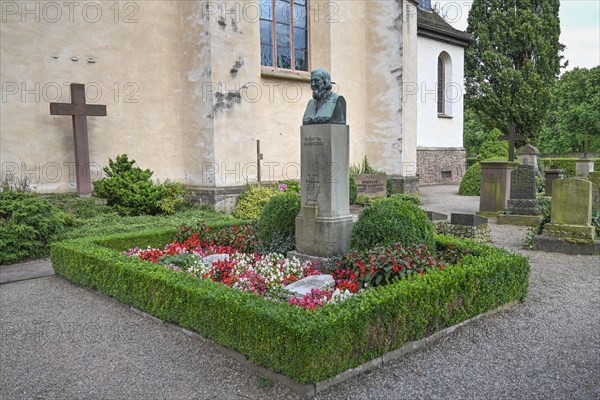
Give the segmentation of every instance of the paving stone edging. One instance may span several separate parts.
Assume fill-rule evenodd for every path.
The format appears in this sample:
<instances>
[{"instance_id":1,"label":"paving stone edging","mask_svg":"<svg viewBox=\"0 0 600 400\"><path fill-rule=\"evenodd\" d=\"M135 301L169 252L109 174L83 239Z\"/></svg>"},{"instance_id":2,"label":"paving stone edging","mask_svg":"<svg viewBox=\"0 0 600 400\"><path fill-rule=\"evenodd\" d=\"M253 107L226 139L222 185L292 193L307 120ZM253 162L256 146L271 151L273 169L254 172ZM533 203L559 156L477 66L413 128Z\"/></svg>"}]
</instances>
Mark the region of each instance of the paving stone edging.
<instances>
[{"instance_id":1,"label":"paving stone edging","mask_svg":"<svg viewBox=\"0 0 600 400\"><path fill-rule=\"evenodd\" d=\"M305 399L313 398L317 394L331 387L371 370L398 359L425 346L451 334L459 328L481 319L509 309L520 303L519 301L512 301L487 312L468 319L460 323L437 332L425 338L407 343L400 349L389 352L381 356L366 362L357 367L345 371L332 378L315 383L302 384L282 374L273 371L249 361L246 356L236 351L223 346L194 332L173 323L167 323L152 315L131 306L126 305L111 297L92 289L77 285L107 298L116 303L128 308L137 314L169 327L205 344L227 357L234 360L256 373L279 383Z\"/></svg>"}]
</instances>

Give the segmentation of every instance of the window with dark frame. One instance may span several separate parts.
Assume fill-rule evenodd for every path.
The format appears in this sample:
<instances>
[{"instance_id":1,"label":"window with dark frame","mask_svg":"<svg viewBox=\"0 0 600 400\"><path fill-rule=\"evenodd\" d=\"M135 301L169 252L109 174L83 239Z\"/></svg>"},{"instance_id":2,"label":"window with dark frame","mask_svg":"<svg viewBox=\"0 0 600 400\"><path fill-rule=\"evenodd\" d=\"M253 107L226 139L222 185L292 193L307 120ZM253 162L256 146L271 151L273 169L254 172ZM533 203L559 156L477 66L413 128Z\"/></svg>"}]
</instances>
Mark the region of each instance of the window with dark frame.
<instances>
[{"instance_id":1,"label":"window with dark frame","mask_svg":"<svg viewBox=\"0 0 600 400\"><path fill-rule=\"evenodd\" d=\"M445 87L445 64L443 59L441 55L438 58L438 68L437 72L438 80L437 78L438 83L437 88L437 114L445 114L445 95L444 91Z\"/></svg>"},{"instance_id":2,"label":"window with dark frame","mask_svg":"<svg viewBox=\"0 0 600 400\"><path fill-rule=\"evenodd\" d=\"M308 71L308 21L307 14L308 0L260 0L260 30L261 52L261 65L280 69L296 71Z\"/></svg>"}]
</instances>

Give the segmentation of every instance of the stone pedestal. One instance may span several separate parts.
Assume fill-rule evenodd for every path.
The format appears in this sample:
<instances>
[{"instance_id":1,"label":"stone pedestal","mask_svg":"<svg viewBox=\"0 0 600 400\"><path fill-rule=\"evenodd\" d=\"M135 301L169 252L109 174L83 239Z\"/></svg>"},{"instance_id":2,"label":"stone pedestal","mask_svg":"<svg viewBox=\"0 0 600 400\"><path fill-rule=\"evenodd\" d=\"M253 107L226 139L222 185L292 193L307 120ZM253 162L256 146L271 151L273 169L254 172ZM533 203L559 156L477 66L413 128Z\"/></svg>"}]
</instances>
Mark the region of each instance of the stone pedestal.
<instances>
[{"instance_id":1,"label":"stone pedestal","mask_svg":"<svg viewBox=\"0 0 600 400\"><path fill-rule=\"evenodd\" d=\"M545 184L545 195L548 196L552 196L552 192L553 182L556 180L565 178L564 177L564 170L560 169L550 169L545 171L544 170Z\"/></svg>"},{"instance_id":2,"label":"stone pedestal","mask_svg":"<svg viewBox=\"0 0 600 400\"><path fill-rule=\"evenodd\" d=\"M352 217L349 210L349 125L324 124L318 125L304 125L301 129L301 210L296 220L296 252L304 255L327 258L344 254L348 251L352 226Z\"/></svg>"},{"instance_id":3,"label":"stone pedestal","mask_svg":"<svg viewBox=\"0 0 600 400\"><path fill-rule=\"evenodd\" d=\"M510 180L512 170L516 168L518 163L506 161L488 161L486 162L481 162L481 166L482 176L481 181L480 208L478 214L489 216L494 216L497 212L505 209L510 197Z\"/></svg>"},{"instance_id":4,"label":"stone pedestal","mask_svg":"<svg viewBox=\"0 0 600 400\"><path fill-rule=\"evenodd\" d=\"M580 159L576 161L576 177L585 179L587 178L589 173L594 171L594 161L589 159Z\"/></svg>"}]
</instances>

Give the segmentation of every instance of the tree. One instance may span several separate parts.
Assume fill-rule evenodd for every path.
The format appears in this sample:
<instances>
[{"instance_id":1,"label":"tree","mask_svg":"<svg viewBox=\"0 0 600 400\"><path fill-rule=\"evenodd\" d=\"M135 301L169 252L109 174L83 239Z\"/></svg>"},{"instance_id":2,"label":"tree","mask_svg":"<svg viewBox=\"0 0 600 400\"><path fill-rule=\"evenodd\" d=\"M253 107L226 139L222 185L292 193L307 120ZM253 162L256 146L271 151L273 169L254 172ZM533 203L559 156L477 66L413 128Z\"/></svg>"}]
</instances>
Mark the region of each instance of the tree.
<instances>
[{"instance_id":1,"label":"tree","mask_svg":"<svg viewBox=\"0 0 600 400\"><path fill-rule=\"evenodd\" d=\"M558 16L559 0L474 0L468 19L467 31L473 35L475 41L467 50L465 55L466 95L467 106L474 110L489 130L497 127L506 133L511 123L515 124L517 134L534 138L542 126L550 101L552 87L560 71L563 46L559 43L560 25Z\"/></svg>"},{"instance_id":2,"label":"tree","mask_svg":"<svg viewBox=\"0 0 600 400\"><path fill-rule=\"evenodd\" d=\"M469 108L464 108L464 117L463 142L468 155L478 154L480 147L486 138L487 134L484 126L474 111Z\"/></svg>"},{"instance_id":3,"label":"tree","mask_svg":"<svg viewBox=\"0 0 600 400\"><path fill-rule=\"evenodd\" d=\"M588 138L588 152L600 151L600 90L600 65L591 69L577 68L562 75L554 88L552 100L545 125L540 135L539 146L540 151L550 153L583 152L585 139Z\"/></svg>"}]
</instances>

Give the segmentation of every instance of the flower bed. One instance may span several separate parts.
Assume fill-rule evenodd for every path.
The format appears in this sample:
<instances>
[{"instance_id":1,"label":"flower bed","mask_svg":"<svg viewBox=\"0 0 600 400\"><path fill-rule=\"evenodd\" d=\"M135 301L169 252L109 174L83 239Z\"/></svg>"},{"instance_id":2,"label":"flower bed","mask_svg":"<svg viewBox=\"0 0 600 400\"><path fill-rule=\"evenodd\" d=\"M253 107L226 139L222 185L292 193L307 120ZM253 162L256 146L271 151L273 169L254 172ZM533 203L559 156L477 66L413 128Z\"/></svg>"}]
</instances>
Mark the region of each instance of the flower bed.
<instances>
[{"instance_id":1,"label":"flower bed","mask_svg":"<svg viewBox=\"0 0 600 400\"><path fill-rule=\"evenodd\" d=\"M365 285L370 289L335 304L325 304L329 295L314 291L307 298L295 300L309 309L255 295L269 290L244 285L249 282L238 279L236 291L222 283L180 272L121 253L135 246L149 246L164 250L175 234L171 229L124 235L82 239L55 244L52 248L52 259L55 271L67 279L93 288L168 322L174 322L222 345L239 351L255 363L284 374L301 383L321 381L446 327L450 326L514 300L521 300L527 295L529 267L526 258L496 248L440 236L436 237L438 247L447 259L432 261L427 253L421 253L416 268L409 253L401 255L395 271L397 257L387 257L395 251L401 253L406 249L393 249L380 255L386 262L371 270L367 263L378 259L362 253L357 259L351 255L342 260L335 277L337 285L345 285L348 291L358 290ZM269 260L245 259L255 273L256 261L265 265L278 265L280 259L274 262L269 255ZM236 246L250 246L251 237L232 236ZM399 280L394 277L409 265L414 272ZM280 278L290 277L297 266L290 267ZM431 272L421 274L419 265L433 267ZM190 238L178 232L178 244ZM159 259L158 253L148 252L144 257ZM227 228L224 234L231 234L234 228ZM169 257L181 255L175 251Z\"/></svg>"}]
</instances>

